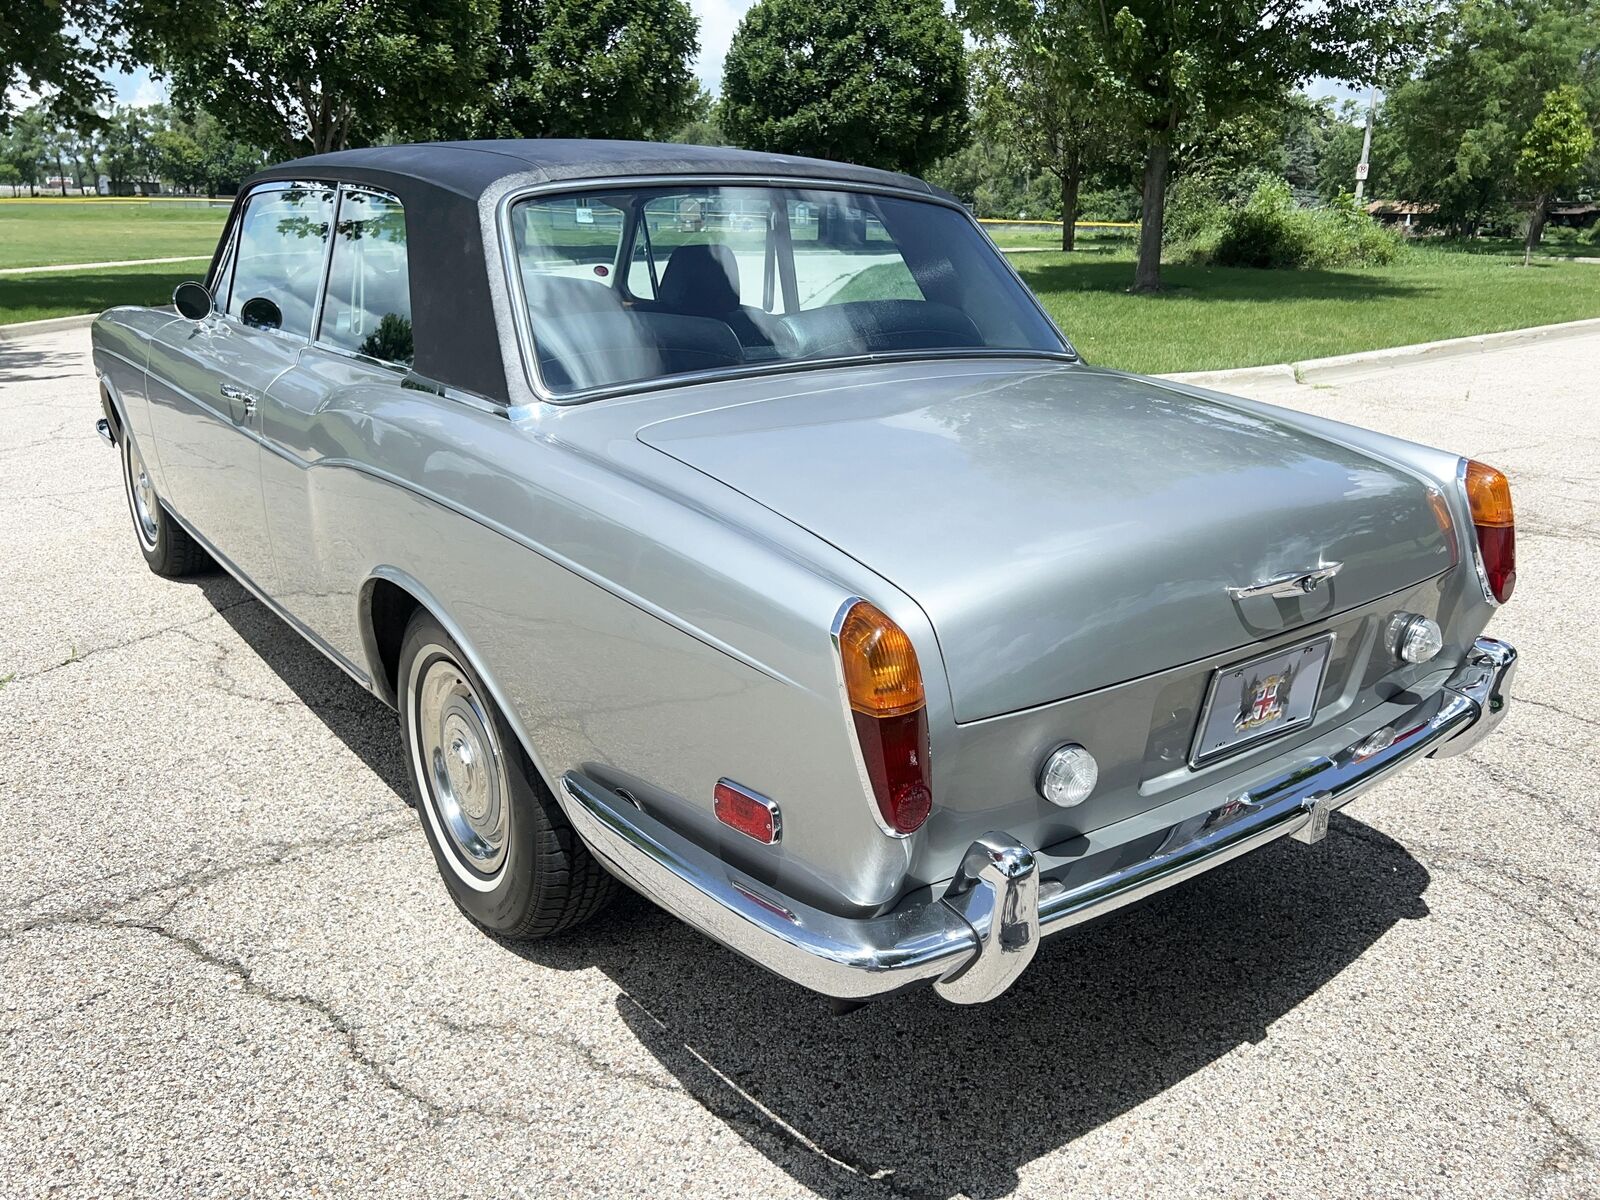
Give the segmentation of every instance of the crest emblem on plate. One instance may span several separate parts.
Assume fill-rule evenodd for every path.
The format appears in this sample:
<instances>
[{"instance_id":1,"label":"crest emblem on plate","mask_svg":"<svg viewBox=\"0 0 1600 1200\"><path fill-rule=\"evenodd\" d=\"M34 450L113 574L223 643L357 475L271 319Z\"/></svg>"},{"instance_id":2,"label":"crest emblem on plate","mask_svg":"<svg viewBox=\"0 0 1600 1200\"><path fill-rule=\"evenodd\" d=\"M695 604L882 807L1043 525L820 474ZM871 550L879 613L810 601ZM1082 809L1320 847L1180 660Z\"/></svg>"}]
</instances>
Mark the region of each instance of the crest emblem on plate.
<instances>
[{"instance_id":1,"label":"crest emblem on plate","mask_svg":"<svg viewBox=\"0 0 1600 1200\"><path fill-rule=\"evenodd\" d=\"M1260 729L1271 725L1282 718L1288 706L1294 674L1293 666L1264 677L1252 676L1242 689L1240 707L1235 723L1235 730L1242 731Z\"/></svg>"}]
</instances>

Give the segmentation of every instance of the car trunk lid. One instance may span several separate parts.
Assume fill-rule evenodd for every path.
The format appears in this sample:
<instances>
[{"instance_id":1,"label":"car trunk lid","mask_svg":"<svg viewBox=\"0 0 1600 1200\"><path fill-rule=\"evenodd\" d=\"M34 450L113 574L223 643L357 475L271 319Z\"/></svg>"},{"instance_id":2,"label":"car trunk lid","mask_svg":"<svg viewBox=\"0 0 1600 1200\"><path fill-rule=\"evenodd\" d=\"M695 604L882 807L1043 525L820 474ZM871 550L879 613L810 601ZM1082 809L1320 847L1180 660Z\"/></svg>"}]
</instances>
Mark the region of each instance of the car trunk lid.
<instances>
[{"instance_id":1,"label":"car trunk lid","mask_svg":"<svg viewBox=\"0 0 1600 1200\"><path fill-rule=\"evenodd\" d=\"M1414 584L1449 567L1452 552L1424 483L1398 468L1269 417L1128 376L1076 366L1013 362L918 375L852 372L848 388L791 377L732 405L667 419L639 430L640 440L738 490L854 557L918 601L936 630L958 721L971 721L1052 702L1266 639ZM1227 590L1337 563L1338 573L1307 594L1237 599Z\"/></svg>"}]
</instances>

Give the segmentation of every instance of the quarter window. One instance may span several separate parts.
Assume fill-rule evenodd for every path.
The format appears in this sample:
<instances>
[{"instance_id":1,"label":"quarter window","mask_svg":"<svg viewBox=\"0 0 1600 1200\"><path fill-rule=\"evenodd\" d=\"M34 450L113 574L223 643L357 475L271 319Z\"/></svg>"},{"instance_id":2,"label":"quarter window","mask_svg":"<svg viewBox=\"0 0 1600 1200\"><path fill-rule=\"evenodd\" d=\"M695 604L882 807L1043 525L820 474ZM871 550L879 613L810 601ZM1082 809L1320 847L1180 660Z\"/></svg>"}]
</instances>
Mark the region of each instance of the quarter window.
<instances>
[{"instance_id":1,"label":"quarter window","mask_svg":"<svg viewBox=\"0 0 1600 1200\"><path fill-rule=\"evenodd\" d=\"M397 199L377 192L347 186L342 192L337 217L328 282L317 338L325 344L387 362L410 365L414 356L404 213Z\"/></svg>"},{"instance_id":2,"label":"quarter window","mask_svg":"<svg viewBox=\"0 0 1600 1200\"><path fill-rule=\"evenodd\" d=\"M328 185L299 184L258 192L249 199L243 215L231 288L226 313L252 326L278 329L301 337L309 337L333 214L334 189Z\"/></svg>"}]
</instances>

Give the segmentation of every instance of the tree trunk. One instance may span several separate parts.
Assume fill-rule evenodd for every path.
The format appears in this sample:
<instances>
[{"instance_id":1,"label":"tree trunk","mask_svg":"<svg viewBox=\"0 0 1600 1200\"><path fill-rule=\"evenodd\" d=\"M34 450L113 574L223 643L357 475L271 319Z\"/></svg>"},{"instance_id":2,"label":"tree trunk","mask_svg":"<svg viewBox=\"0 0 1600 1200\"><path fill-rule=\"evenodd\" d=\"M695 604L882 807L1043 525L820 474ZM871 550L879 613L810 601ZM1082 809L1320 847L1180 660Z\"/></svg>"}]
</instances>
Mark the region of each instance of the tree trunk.
<instances>
[{"instance_id":1,"label":"tree trunk","mask_svg":"<svg viewBox=\"0 0 1600 1200\"><path fill-rule=\"evenodd\" d=\"M1171 152L1171 130L1167 129L1153 134L1147 149L1142 191L1142 210L1139 247L1134 288L1135 292L1152 292L1162 290L1160 270L1164 222L1164 207Z\"/></svg>"},{"instance_id":2,"label":"tree trunk","mask_svg":"<svg viewBox=\"0 0 1600 1200\"><path fill-rule=\"evenodd\" d=\"M1529 219L1525 247L1524 266L1530 265L1533 248L1539 244L1542 236L1542 230L1545 223L1548 198L1542 195L1536 198Z\"/></svg>"},{"instance_id":3,"label":"tree trunk","mask_svg":"<svg viewBox=\"0 0 1600 1200\"><path fill-rule=\"evenodd\" d=\"M61 194L64 198L68 195L67 188L66 176L64 168L64 160L58 150L56 157L56 162L58 169L58 178L60 186Z\"/></svg>"},{"instance_id":4,"label":"tree trunk","mask_svg":"<svg viewBox=\"0 0 1600 1200\"><path fill-rule=\"evenodd\" d=\"M1062 250L1068 252L1075 250L1075 228L1079 212L1079 200L1081 165L1078 155L1073 155L1060 177L1061 191L1060 195L1062 218Z\"/></svg>"}]
</instances>

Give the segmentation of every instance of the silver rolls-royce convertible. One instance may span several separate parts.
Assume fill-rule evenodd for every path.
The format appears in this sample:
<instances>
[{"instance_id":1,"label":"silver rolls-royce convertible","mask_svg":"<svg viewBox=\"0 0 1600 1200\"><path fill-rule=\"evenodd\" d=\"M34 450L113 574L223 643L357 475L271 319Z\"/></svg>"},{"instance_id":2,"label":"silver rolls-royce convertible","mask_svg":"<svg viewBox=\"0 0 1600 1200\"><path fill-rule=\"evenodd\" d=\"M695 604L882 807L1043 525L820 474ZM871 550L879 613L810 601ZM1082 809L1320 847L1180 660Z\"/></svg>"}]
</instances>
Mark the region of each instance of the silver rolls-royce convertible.
<instances>
[{"instance_id":1,"label":"silver rolls-royce convertible","mask_svg":"<svg viewBox=\"0 0 1600 1200\"><path fill-rule=\"evenodd\" d=\"M844 1002L927 982L955 1003L995 998L1027 967L1040 941L1286 836L1315 843L1337 807L1416 760L1463 753L1505 717L1515 651L1480 633L1515 585L1513 510L1505 476L1487 465L1335 422L1085 364L964 208L918 179L842 164L713 148L577 141L505 141L384 147L320 155L267 170L242 188L205 279L178 287L172 309L113 308L92 329L106 440L118 447L137 547L162 576L223 567L398 716L421 824L447 889L471 920L503 938L545 937L594 917L621 881L757 965Z\"/></svg>"}]
</instances>

